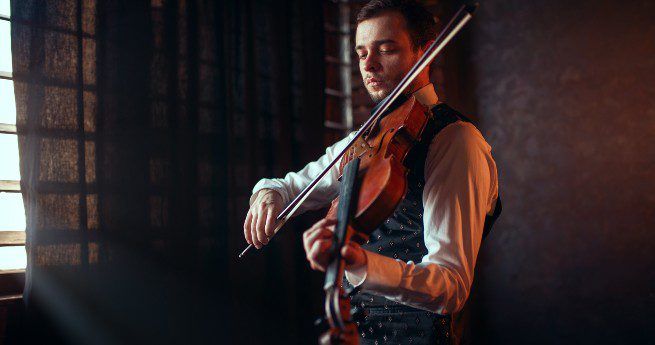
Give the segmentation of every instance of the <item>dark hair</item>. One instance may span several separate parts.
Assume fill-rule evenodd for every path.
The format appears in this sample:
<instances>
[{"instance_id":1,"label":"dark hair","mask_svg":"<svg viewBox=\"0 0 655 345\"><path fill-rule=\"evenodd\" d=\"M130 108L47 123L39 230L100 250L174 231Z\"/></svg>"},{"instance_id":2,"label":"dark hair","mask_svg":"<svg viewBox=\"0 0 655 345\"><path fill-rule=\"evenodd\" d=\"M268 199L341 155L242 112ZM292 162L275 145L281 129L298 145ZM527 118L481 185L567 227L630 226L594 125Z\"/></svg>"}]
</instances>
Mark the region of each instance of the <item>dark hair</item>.
<instances>
[{"instance_id":1,"label":"dark hair","mask_svg":"<svg viewBox=\"0 0 655 345\"><path fill-rule=\"evenodd\" d=\"M412 41L413 49L425 46L431 40L435 39L437 32L436 24L434 19L430 12L422 5L413 0L372 0L362 7L357 16L357 22L358 24L366 20L377 16L388 11L395 11L399 13L404 17L409 35Z\"/></svg>"}]
</instances>

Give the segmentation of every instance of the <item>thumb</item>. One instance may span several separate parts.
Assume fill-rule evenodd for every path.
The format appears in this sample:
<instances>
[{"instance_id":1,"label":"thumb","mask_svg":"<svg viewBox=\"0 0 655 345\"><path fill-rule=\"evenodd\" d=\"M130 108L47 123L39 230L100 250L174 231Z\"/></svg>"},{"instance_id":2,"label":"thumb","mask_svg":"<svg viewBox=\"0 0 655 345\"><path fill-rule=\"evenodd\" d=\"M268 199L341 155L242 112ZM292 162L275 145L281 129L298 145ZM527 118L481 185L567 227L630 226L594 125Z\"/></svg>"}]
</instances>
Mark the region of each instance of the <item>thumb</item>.
<instances>
[{"instance_id":1,"label":"thumb","mask_svg":"<svg viewBox=\"0 0 655 345\"><path fill-rule=\"evenodd\" d=\"M352 269L358 268L366 264L366 256L364 251L358 243L350 241L341 249L341 254L344 259L347 266Z\"/></svg>"}]
</instances>

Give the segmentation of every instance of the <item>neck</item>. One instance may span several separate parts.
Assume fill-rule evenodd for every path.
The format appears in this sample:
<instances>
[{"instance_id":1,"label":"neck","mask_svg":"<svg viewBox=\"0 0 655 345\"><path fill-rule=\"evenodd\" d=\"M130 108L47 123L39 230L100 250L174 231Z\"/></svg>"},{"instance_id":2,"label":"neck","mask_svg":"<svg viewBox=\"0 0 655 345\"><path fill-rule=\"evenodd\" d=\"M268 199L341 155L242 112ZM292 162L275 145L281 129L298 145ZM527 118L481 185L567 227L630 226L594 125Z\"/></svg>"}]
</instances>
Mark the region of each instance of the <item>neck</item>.
<instances>
[{"instance_id":1,"label":"neck","mask_svg":"<svg viewBox=\"0 0 655 345\"><path fill-rule=\"evenodd\" d=\"M431 83L428 81L425 82L421 83L414 83L406 90L405 94L408 96L421 89Z\"/></svg>"}]
</instances>

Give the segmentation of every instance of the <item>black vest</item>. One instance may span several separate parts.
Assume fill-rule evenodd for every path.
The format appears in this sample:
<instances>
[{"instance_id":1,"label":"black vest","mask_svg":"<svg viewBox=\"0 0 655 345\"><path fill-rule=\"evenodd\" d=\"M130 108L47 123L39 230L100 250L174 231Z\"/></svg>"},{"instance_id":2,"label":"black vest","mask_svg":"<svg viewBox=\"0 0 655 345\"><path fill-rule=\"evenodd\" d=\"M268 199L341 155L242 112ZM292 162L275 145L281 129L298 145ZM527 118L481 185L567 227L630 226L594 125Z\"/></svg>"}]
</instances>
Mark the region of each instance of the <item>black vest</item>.
<instances>
[{"instance_id":1,"label":"black vest","mask_svg":"<svg viewBox=\"0 0 655 345\"><path fill-rule=\"evenodd\" d=\"M406 261L421 262L422 258L427 252L423 235L423 208L422 197L424 182L424 171L425 161L430 143L439 131L458 120L473 122L443 103L432 108L433 116L430 120L420 143L411 152L412 156L407 158L410 170L408 178L408 189L405 197L390 217L372 233L369 241L362 248L389 257ZM362 343L381 344L385 342L396 343L428 344L449 343L451 334L451 321L449 315L442 315L417 309L365 292L359 292L351 298L352 305L360 311L355 319L357 323ZM487 236L502 209L499 197L493 215L486 217L484 226L483 239ZM352 286L344 279L344 287Z\"/></svg>"}]
</instances>

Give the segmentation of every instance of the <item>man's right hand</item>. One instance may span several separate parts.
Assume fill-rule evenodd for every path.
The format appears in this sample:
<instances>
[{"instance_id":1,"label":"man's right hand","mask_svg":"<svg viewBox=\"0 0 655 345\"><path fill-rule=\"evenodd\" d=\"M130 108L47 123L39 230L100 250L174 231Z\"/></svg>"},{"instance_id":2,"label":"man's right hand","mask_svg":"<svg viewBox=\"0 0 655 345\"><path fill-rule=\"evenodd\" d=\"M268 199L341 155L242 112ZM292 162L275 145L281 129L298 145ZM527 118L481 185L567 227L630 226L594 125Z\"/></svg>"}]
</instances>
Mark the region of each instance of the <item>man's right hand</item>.
<instances>
[{"instance_id":1,"label":"man's right hand","mask_svg":"<svg viewBox=\"0 0 655 345\"><path fill-rule=\"evenodd\" d=\"M250 207L243 225L245 239L248 243L253 245L258 249L267 244L269 240L274 234L276 218L283 208L283 201L281 196L277 191L270 189L263 189L258 191Z\"/></svg>"}]
</instances>

